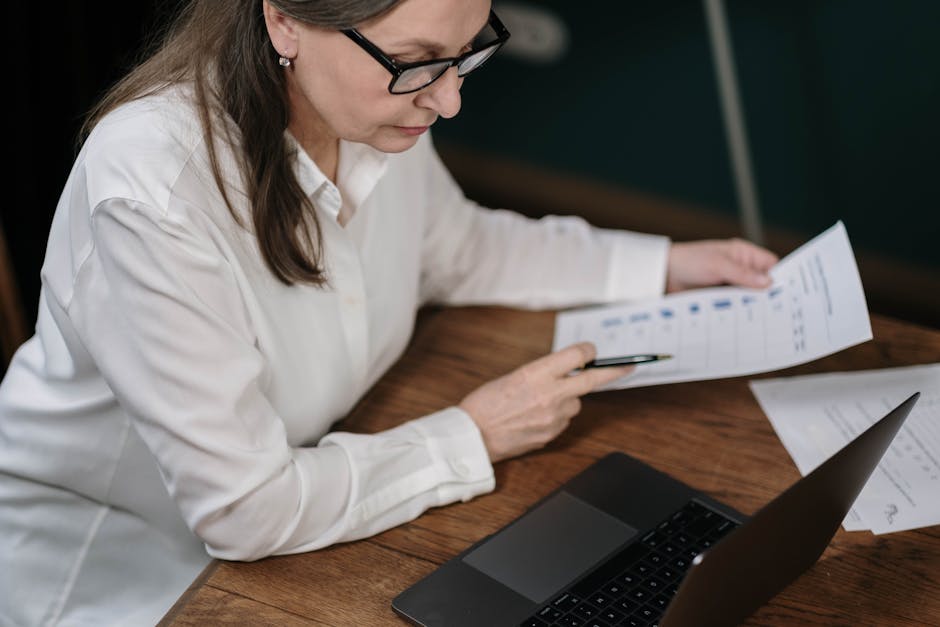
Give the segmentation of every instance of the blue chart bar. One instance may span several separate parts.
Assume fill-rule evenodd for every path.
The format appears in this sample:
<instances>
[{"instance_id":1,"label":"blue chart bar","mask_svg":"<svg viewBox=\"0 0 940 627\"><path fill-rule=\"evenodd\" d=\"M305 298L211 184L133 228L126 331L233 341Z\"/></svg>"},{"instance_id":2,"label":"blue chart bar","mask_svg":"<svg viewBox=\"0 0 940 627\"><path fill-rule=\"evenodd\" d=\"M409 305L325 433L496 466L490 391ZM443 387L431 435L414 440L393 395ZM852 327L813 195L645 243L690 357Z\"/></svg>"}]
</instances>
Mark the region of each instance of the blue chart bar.
<instances>
[{"instance_id":1,"label":"blue chart bar","mask_svg":"<svg viewBox=\"0 0 940 627\"><path fill-rule=\"evenodd\" d=\"M616 318L610 318L602 320L602 327L607 328L618 326L622 324L622 319L618 317Z\"/></svg>"},{"instance_id":2,"label":"blue chart bar","mask_svg":"<svg viewBox=\"0 0 940 627\"><path fill-rule=\"evenodd\" d=\"M638 313L630 315L629 321L632 323L648 321L650 317L649 314L644 312L645 313Z\"/></svg>"},{"instance_id":3,"label":"blue chart bar","mask_svg":"<svg viewBox=\"0 0 940 627\"><path fill-rule=\"evenodd\" d=\"M661 309L660 313L663 319L670 319L674 317L674 313L672 309L663 308L665 309Z\"/></svg>"},{"instance_id":4,"label":"blue chart bar","mask_svg":"<svg viewBox=\"0 0 940 627\"><path fill-rule=\"evenodd\" d=\"M730 299L720 299L722 300L717 300L713 302L713 307L717 310L727 309L731 307L732 303Z\"/></svg>"},{"instance_id":5,"label":"blue chart bar","mask_svg":"<svg viewBox=\"0 0 940 627\"><path fill-rule=\"evenodd\" d=\"M690 313L695 314L699 313L700 309L700 306L696 303L692 303L689 305L689 309Z\"/></svg>"}]
</instances>

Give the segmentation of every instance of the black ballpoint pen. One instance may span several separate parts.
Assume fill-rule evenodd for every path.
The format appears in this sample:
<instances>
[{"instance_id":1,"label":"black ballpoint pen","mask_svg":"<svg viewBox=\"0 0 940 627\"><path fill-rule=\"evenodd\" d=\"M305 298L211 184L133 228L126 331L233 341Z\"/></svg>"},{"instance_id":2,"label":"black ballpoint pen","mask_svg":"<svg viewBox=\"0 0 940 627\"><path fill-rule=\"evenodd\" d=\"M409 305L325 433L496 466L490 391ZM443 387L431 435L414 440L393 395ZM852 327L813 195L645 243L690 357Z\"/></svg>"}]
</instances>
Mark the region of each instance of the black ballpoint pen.
<instances>
[{"instance_id":1,"label":"black ballpoint pen","mask_svg":"<svg viewBox=\"0 0 940 627\"><path fill-rule=\"evenodd\" d=\"M592 360L586 363L581 369L640 364L664 360L672 358L672 355L664 354L638 354L631 355L601 358Z\"/></svg>"}]
</instances>

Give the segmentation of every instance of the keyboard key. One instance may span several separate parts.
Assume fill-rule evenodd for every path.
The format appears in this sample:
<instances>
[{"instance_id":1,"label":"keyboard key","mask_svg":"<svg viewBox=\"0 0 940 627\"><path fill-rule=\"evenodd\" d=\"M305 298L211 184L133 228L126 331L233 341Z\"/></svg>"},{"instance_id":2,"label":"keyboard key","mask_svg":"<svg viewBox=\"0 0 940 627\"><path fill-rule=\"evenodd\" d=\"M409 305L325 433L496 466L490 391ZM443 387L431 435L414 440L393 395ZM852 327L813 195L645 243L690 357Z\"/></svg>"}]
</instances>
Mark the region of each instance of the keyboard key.
<instances>
[{"instance_id":1,"label":"keyboard key","mask_svg":"<svg viewBox=\"0 0 940 627\"><path fill-rule=\"evenodd\" d=\"M625 614L611 607L603 609L599 615L599 618L613 625L615 625L625 617Z\"/></svg>"},{"instance_id":2,"label":"keyboard key","mask_svg":"<svg viewBox=\"0 0 940 627\"><path fill-rule=\"evenodd\" d=\"M718 515L713 512L709 511L685 527L685 532L693 536L700 538L708 534L720 524L721 520Z\"/></svg>"},{"instance_id":3,"label":"keyboard key","mask_svg":"<svg viewBox=\"0 0 940 627\"><path fill-rule=\"evenodd\" d=\"M683 507L683 511L684 511L692 515L698 515L706 511L707 511L705 507L697 501L691 500Z\"/></svg>"},{"instance_id":4,"label":"keyboard key","mask_svg":"<svg viewBox=\"0 0 940 627\"><path fill-rule=\"evenodd\" d=\"M677 529L683 528L691 519L688 513L680 510L671 516L670 522L673 527Z\"/></svg>"},{"instance_id":5,"label":"keyboard key","mask_svg":"<svg viewBox=\"0 0 940 627\"><path fill-rule=\"evenodd\" d=\"M678 571L684 574L688 569L691 563L691 559L686 557L684 554L670 561L670 565Z\"/></svg>"},{"instance_id":6,"label":"keyboard key","mask_svg":"<svg viewBox=\"0 0 940 627\"><path fill-rule=\"evenodd\" d=\"M607 605L615 599L602 593L596 593L590 597L588 601L597 607L601 608Z\"/></svg>"},{"instance_id":7,"label":"keyboard key","mask_svg":"<svg viewBox=\"0 0 940 627\"><path fill-rule=\"evenodd\" d=\"M536 616L549 622L553 622L562 616L564 612L553 606L550 605L543 608L536 615Z\"/></svg>"},{"instance_id":8,"label":"keyboard key","mask_svg":"<svg viewBox=\"0 0 940 627\"><path fill-rule=\"evenodd\" d=\"M519 627L544 627L549 624L545 622L534 616L520 623Z\"/></svg>"},{"instance_id":9,"label":"keyboard key","mask_svg":"<svg viewBox=\"0 0 940 627\"><path fill-rule=\"evenodd\" d=\"M729 532L734 529L737 525L732 521L726 519L719 524L716 528L715 532L718 537L721 537Z\"/></svg>"},{"instance_id":10,"label":"keyboard key","mask_svg":"<svg viewBox=\"0 0 940 627\"><path fill-rule=\"evenodd\" d=\"M564 612L571 610L580 603L580 599L574 595L566 592L561 595L552 602L552 605Z\"/></svg>"},{"instance_id":11,"label":"keyboard key","mask_svg":"<svg viewBox=\"0 0 940 627\"><path fill-rule=\"evenodd\" d=\"M570 614L564 616L554 624L563 627L583 627L585 620L577 616Z\"/></svg>"},{"instance_id":12,"label":"keyboard key","mask_svg":"<svg viewBox=\"0 0 940 627\"><path fill-rule=\"evenodd\" d=\"M625 589L623 585L618 581L614 581L609 583L601 589L601 592L606 595L612 600L619 598L624 593Z\"/></svg>"},{"instance_id":13,"label":"keyboard key","mask_svg":"<svg viewBox=\"0 0 940 627\"><path fill-rule=\"evenodd\" d=\"M654 566L644 561L636 564L631 568L631 572L635 575L639 576L640 578L644 578L650 574L654 570Z\"/></svg>"},{"instance_id":14,"label":"keyboard key","mask_svg":"<svg viewBox=\"0 0 940 627\"><path fill-rule=\"evenodd\" d=\"M584 619L595 618L599 611L598 608L586 602L577 606L571 613Z\"/></svg>"},{"instance_id":15,"label":"keyboard key","mask_svg":"<svg viewBox=\"0 0 940 627\"><path fill-rule=\"evenodd\" d=\"M655 597L649 604L650 605L657 608L661 611L665 610L671 600L671 597L662 594Z\"/></svg>"},{"instance_id":16,"label":"keyboard key","mask_svg":"<svg viewBox=\"0 0 940 627\"><path fill-rule=\"evenodd\" d=\"M666 586L665 582L655 577L651 577L644 582L644 585L652 592L657 593L665 588Z\"/></svg>"},{"instance_id":17,"label":"keyboard key","mask_svg":"<svg viewBox=\"0 0 940 627\"><path fill-rule=\"evenodd\" d=\"M643 603L652 596L650 592L646 589L642 587L639 587L629 592L627 596L633 600L639 603Z\"/></svg>"},{"instance_id":18,"label":"keyboard key","mask_svg":"<svg viewBox=\"0 0 940 627\"><path fill-rule=\"evenodd\" d=\"M640 540L645 545L651 548L655 548L664 541L665 537L664 535L655 530L650 532Z\"/></svg>"},{"instance_id":19,"label":"keyboard key","mask_svg":"<svg viewBox=\"0 0 940 627\"><path fill-rule=\"evenodd\" d=\"M634 612L634 616L642 619L648 621L655 618L659 615L659 611L649 606L643 606Z\"/></svg>"}]
</instances>

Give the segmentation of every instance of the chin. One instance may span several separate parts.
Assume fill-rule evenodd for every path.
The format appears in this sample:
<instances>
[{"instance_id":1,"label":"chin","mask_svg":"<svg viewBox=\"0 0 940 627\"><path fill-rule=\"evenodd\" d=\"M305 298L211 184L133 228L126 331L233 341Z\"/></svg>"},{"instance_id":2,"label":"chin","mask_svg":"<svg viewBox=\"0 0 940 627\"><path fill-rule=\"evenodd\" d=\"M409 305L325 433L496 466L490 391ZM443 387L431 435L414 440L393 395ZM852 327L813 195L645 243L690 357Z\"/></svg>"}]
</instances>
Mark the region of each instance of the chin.
<instances>
[{"instance_id":1,"label":"chin","mask_svg":"<svg viewBox=\"0 0 940 627\"><path fill-rule=\"evenodd\" d=\"M368 145L377 150L387 153L398 153L406 151L415 146L421 135L410 135L403 133L394 127L389 126L387 127L380 127L359 141Z\"/></svg>"},{"instance_id":2,"label":"chin","mask_svg":"<svg viewBox=\"0 0 940 627\"><path fill-rule=\"evenodd\" d=\"M372 146L372 147L386 153L398 153L403 152L415 146L418 141L419 137L407 137L402 136L398 137L382 137L368 143Z\"/></svg>"}]
</instances>

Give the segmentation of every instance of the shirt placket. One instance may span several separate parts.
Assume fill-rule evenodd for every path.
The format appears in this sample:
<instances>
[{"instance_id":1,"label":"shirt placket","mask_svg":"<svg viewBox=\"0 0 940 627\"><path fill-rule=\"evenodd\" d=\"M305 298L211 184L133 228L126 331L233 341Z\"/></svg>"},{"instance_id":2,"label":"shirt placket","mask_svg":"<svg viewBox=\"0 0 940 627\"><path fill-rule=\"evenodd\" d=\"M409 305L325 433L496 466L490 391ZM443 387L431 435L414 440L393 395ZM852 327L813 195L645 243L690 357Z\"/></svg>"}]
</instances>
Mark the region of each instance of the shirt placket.
<instances>
[{"instance_id":1,"label":"shirt placket","mask_svg":"<svg viewBox=\"0 0 940 627\"><path fill-rule=\"evenodd\" d=\"M351 371L355 377L356 394L360 393L366 384L368 365L369 335L365 281L362 262L355 242L348 232L337 223L336 218L342 203L339 191L330 183L325 183L319 195L318 203L331 217L324 226L333 232L323 240L328 243L327 269L329 285L335 295L340 322L348 352Z\"/></svg>"}]
</instances>

